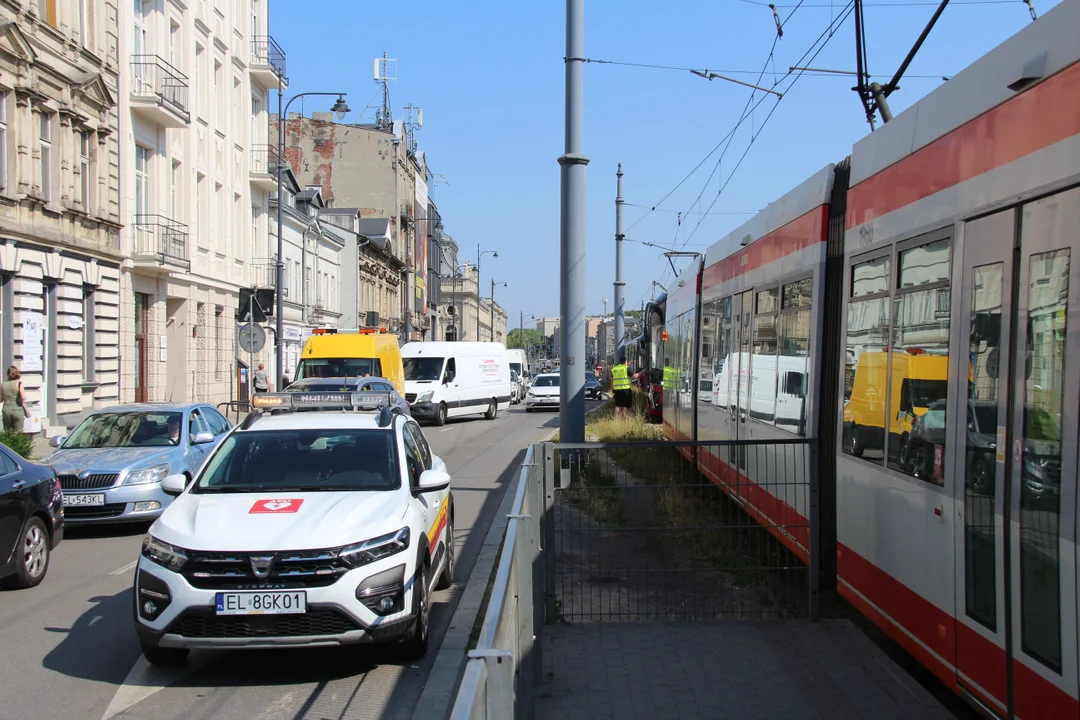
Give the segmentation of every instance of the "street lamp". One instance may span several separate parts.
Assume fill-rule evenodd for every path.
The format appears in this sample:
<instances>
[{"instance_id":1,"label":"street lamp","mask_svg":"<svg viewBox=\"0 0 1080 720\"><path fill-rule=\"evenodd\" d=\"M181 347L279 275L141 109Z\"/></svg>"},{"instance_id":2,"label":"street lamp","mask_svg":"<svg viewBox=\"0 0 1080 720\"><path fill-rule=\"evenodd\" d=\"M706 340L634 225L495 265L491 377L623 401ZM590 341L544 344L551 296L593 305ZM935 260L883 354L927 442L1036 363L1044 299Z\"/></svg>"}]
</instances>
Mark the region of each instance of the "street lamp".
<instances>
[{"instance_id":1,"label":"street lamp","mask_svg":"<svg viewBox=\"0 0 1080 720\"><path fill-rule=\"evenodd\" d=\"M495 258L499 258L497 251L481 251L479 243L476 268L477 276L476 280L477 284L476 292L477 294L478 307L477 318L477 341L480 341L480 326L479 303L480 298L479 293L480 269L481 259L483 255L490 254Z\"/></svg>"},{"instance_id":2,"label":"street lamp","mask_svg":"<svg viewBox=\"0 0 1080 720\"><path fill-rule=\"evenodd\" d=\"M285 119L290 105L298 98L308 96L338 96L332 108L339 121L350 111L345 99L346 94L340 93L314 92L301 93L294 96L282 108L282 85L279 80L278 97L278 148L277 187L277 258L276 263L275 300L276 304L275 363L278 384L283 374L283 297L284 275L282 212L282 189L285 153Z\"/></svg>"},{"instance_id":3,"label":"street lamp","mask_svg":"<svg viewBox=\"0 0 1080 720\"><path fill-rule=\"evenodd\" d=\"M489 327L490 341L494 342L494 306L495 302L494 295L496 286L500 285L504 287L508 287L508 283L506 282L492 280L491 283L490 314L490 329Z\"/></svg>"}]
</instances>

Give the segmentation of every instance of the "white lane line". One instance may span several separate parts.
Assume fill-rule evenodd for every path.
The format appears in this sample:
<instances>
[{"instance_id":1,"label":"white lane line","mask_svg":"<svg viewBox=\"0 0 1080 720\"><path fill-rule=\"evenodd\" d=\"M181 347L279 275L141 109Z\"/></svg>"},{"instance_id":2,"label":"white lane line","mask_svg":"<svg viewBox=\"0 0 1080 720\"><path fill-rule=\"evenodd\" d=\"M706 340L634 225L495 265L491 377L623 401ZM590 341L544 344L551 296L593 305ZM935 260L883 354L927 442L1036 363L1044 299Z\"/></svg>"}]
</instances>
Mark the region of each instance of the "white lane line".
<instances>
[{"instance_id":1,"label":"white lane line","mask_svg":"<svg viewBox=\"0 0 1080 720\"><path fill-rule=\"evenodd\" d=\"M212 660L214 653L201 652L190 656L186 664L169 667L152 666L144 657L140 656L115 694L101 720L109 720L119 714L186 676L199 670Z\"/></svg>"},{"instance_id":2,"label":"white lane line","mask_svg":"<svg viewBox=\"0 0 1080 720\"><path fill-rule=\"evenodd\" d=\"M451 427L447 427L439 430L440 433L449 431L453 429L455 429Z\"/></svg>"},{"instance_id":3,"label":"white lane line","mask_svg":"<svg viewBox=\"0 0 1080 720\"><path fill-rule=\"evenodd\" d=\"M138 564L138 560L135 560L111 572L110 575L114 576L121 575L135 568Z\"/></svg>"}]
</instances>

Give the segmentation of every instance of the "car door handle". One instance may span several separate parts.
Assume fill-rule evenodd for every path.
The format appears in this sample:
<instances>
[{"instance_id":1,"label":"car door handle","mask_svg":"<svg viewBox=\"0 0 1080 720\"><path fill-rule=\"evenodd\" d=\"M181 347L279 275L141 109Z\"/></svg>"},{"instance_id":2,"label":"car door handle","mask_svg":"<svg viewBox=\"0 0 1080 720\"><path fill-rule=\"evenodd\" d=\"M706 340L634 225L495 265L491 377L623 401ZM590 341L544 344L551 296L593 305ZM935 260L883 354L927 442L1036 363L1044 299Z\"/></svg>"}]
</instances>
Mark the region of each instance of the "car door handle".
<instances>
[{"instance_id":1,"label":"car door handle","mask_svg":"<svg viewBox=\"0 0 1080 720\"><path fill-rule=\"evenodd\" d=\"M24 480L17 480L13 482L13 488L16 490L22 489L25 485L26 484Z\"/></svg>"}]
</instances>

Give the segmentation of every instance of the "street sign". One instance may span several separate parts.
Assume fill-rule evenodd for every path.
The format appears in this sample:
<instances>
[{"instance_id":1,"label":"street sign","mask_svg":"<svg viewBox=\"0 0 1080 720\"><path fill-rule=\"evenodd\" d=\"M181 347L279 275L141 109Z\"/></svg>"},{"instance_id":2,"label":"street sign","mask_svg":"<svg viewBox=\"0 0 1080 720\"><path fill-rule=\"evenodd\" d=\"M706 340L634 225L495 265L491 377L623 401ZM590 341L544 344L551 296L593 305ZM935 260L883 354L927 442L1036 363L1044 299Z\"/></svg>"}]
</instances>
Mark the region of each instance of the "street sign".
<instances>
[{"instance_id":1,"label":"street sign","mask_svg":"<svg viewBox=\"0 0 1080 720\"><path fill-rule=\"evenodd\" d=\"M242 326L239 331L239 343L242 350L251 353L256 353L262 350L266 341L266 332L261 326L253 323L249 323Z\"/></svg>"}]
</instances>

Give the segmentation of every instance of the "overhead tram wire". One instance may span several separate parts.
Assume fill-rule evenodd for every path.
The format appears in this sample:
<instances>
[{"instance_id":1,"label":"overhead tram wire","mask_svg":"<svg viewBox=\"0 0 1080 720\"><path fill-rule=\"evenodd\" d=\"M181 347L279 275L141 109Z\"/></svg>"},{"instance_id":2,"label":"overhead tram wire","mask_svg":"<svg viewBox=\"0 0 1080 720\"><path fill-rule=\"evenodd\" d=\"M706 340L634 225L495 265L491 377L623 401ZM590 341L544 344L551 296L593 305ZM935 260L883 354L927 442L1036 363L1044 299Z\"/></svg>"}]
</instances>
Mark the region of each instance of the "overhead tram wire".
<instances>
[{"instance_id":1,"label":"overhead tram wire","mask_svg":"<svg viewBox=\"0 0 1080 720\"><path fill-rule=\"evenodd\" d=\"M941 3L935 2L917 2L887 2L865 3L864 8L895 8L936 7ZM1025 4L1023 0L956 0L949 5L963 5L967 6L1021 4ZM778 9L785 9L800 6L798 5L776 5L756 0L736 0L743 3L768 8L774 7ZM800 3L801 7L812 9L833 9L836 5L822 4L804 4Z\"/></svg>"},{"instance_id":2,"label":"overhead tram wire","mask_svg":"<svg viewBox=\"0 0 1080 720\"><path fill-rule=\"evenodd\" d=\"M820 41L821 44L808 62L812 63L828 43L837 30L852 14L854 6L853 0L843 7L840 14L831 23L811 47L795 65L796 67L802 65L808 55ZM748 144L739 160L729 174L713 201L707 209L706 213L710 212L726 187L745 159L756 138L755 136ZM759 130L763 129L773 115L782 98L776 100L762 124ZM694 235L700 227L705 217L703 215L698 223L684 241L684 246ZM784 94L786 95L801 76L803 71L799 70L792 80ZM793 74L790 69L780 81L781 83ZM758 105L766 99L769 95L763 95Z\"/></svg>"}]
</instances>

